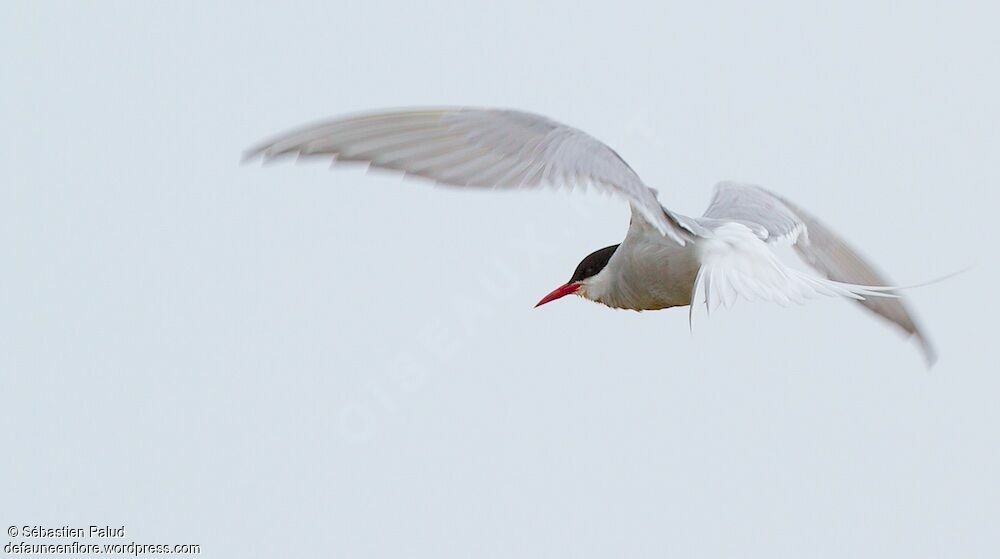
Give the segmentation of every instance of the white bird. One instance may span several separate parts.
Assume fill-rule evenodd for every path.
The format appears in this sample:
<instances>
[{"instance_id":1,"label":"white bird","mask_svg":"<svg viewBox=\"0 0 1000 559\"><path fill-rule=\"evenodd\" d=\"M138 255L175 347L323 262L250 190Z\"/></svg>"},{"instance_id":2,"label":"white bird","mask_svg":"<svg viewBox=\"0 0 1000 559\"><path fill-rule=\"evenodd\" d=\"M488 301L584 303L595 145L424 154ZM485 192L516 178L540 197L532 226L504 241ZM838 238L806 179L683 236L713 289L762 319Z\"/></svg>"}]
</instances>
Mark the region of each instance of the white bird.
<instances>
[{"instance_id":1,"label":"white bird","mask_svg":"<svg viewBox=\"0 0 1000 559\"><path fill-rule=\"evenodd\" d=\"M569 281L544 297L536 306L573 294L611 307L640 311L686 306L703 299L707 309L730 305L739 299L801 303L818 295L851 298L917 339L929 365L936 359L933 347L901 299L874 268L830 229L790 202L758 186L728 182L718 183L709 207L701 217L687 217L661 206L656 194L614 150L584 132L549 119L522 111L468 108L394 109L339 118L288 132L247 151L244 160L262 157L265 161L287 154L328 157L335 162L366 162L373 167L397 170L443 184L462 187L511 188L554 186L592 186L621 196L629 203L632 215L628 231L622 243L598 250L582 259ZM805 273L782 263L772 249L778 245L792 245L798 255L821 275Z\"/></svg>"}]
</instances>

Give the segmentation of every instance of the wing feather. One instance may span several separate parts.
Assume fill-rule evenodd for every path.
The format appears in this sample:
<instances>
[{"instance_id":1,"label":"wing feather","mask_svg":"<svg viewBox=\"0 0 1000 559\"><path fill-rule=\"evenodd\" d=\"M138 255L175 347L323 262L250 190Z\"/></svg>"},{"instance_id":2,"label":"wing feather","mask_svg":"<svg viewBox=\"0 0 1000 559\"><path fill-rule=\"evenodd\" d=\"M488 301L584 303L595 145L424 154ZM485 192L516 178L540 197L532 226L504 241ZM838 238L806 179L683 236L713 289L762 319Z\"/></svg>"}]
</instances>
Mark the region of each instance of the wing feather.
<instances>
[{"instance_id":1,"label":"wing feather","mask_svg":"<svg viewBox=\"0 0 1000 559\"><path fill-rule=\"evenodd\" d=\"M584 132L540 116L520 111L464 108L434 108L393 110L340 118L288 132L248 150L244 160L259 158L267 160L290 154L302 156L328 156L335 162L365 161L374 167L391 169L451 186L501 188L552 186L582 187L588 185L622 196L657 230L682 245L690 238L692 224L660 206L654 191L644 184L632 168L612 149Z\"/></svg>"},{"instance_id":2,"label":"wing feather","mask_svg":"<svg viewBox=\"0 0 1000 559\"><path fill-rule=\"evenodd\" d=\"M800 258L825 277L816 278L776 263L788 276L789 281L783 284L775 278L764 274L766 285L753 289L742 289L741 294L763 290L773 297L785 296L792 300L820 295L833 295L854 299L865 308L916 338L929 365L936 360L935 350L901 297L893 293L889 283L867 260L824 224L787 200L757 186L723 182L718 184L713 198L700 223L716 232L723 230L733 224L743 225L757 237L760 245L790 243ZM737 281L745 287L751 284L751 279L743 275ZM731 273L747 274L746 269Z\"/></svg>"}]
</instances>

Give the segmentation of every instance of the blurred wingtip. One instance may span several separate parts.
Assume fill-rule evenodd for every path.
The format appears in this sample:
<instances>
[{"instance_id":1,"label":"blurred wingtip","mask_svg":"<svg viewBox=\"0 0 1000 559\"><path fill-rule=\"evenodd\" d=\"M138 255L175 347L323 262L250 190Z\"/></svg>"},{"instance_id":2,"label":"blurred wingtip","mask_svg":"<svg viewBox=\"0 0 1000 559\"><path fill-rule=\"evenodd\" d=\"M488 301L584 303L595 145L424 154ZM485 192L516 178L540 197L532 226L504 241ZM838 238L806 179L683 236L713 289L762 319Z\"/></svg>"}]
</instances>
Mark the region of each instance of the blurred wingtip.
<instances>
[{"instance_id":1,"label":"blurred wingtip","mask_svg":"<svg viewBox=\"0 0 1000 559\"><path fill-rule=\"evenodd\" d=\"M265 162L269 159L267 155L267 151L271 144L267 143L265 144L259 144L245 150L242 152L240 160L240 164L247 164L257 160L261 160Z\"/></svg>"},{"instance_id":2,"label":"blurred wingtip","mask_svg":"<svg viewBox=\"0 0 1000 559\"><path fill-rule=\"evenodd\" d=\"M916 332L914 336L917 340L924 358L927 369L932 369L935 365L938 359L938 353L929 339L920 332Z\"/></svg>"}]
</instances>

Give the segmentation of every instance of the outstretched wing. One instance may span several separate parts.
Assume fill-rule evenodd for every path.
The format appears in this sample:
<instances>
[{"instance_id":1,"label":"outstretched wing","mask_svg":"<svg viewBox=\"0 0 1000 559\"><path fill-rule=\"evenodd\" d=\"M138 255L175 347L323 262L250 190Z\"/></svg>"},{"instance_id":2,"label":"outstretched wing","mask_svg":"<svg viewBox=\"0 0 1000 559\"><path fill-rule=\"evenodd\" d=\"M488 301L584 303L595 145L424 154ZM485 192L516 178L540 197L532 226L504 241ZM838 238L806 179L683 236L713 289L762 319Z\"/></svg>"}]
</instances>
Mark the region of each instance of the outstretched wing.
<instances>
[{"instance_id":1,"label":"outstretched wing","mask_svg":"<svg viewBox=\"0 0 1000 559\"><path fill-rule=\"evenodd\" d=\"M799 289L800 295L807 296L814 293L845 295L855 299L868 310L896 325L908 334L916 337L929 364L937 359L933 347L902 299L897 296L885 297L893 291L877 288L890 285L883 276L851 246L818 220L786 200L758 186L724 182L718 184L713 198L701 221L704 225L717 231L727 223L740 223L755 234L761 248L766 243L791 243L799 256L808 264L822 274L827 279L815 278L780 265L774 260L779 272L771 268L772 285L780 285L784 282L806 282L807 286L789 287L781 292L783 298ZM810 293L809 286L815 286L817 280L823 283L821 291ZM722 269L728 271L736 260L730 259ZM758 266L761 260L753 260ZM740 240L749 244L748 239Z\"/></svg>"},{"instance_id":2,"label":"outstretched wing","mask_svg":"<svg viewBox=\"0 0 1000 559\"><path fill-rule=\"evenodd\" d=\"M452 186L500 188L554 186L592 186L624 197L660 232L683 245L689 236L677 217L659 204L655 191L645 185L632 168L612 149L584 132L540 116L520 111L464 108L432 108L396 110L339 118L283 134L247 151L244 160L260 157L266 160L287 154L330 157L335 161L362 161L376 167L396 170Z\"/></svg>"}]
</instances>

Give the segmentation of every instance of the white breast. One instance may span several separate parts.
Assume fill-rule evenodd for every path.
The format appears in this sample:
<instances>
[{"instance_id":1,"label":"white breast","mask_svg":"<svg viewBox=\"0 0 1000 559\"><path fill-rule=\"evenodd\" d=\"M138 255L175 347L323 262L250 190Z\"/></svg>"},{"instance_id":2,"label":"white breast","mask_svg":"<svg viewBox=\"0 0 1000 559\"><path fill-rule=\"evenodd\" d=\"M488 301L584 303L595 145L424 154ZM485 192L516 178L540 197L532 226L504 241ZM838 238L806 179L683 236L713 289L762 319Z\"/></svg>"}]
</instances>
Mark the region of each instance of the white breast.
<instances>
[{"instance_id":1,"label":"white breast","mask_svg":"<svg viewBox=\"0 0 1000 559\"><path fill-rule=\"evenodd\" d=\"M690 304L693 286L699 265L693 243L682 246L663 235L633 213L633 218L626 238L614 253L608 264L601 272L586 280L578 293L584 297L611 307L638 310L655 310Z\"/></svg>"}]
</instances>

